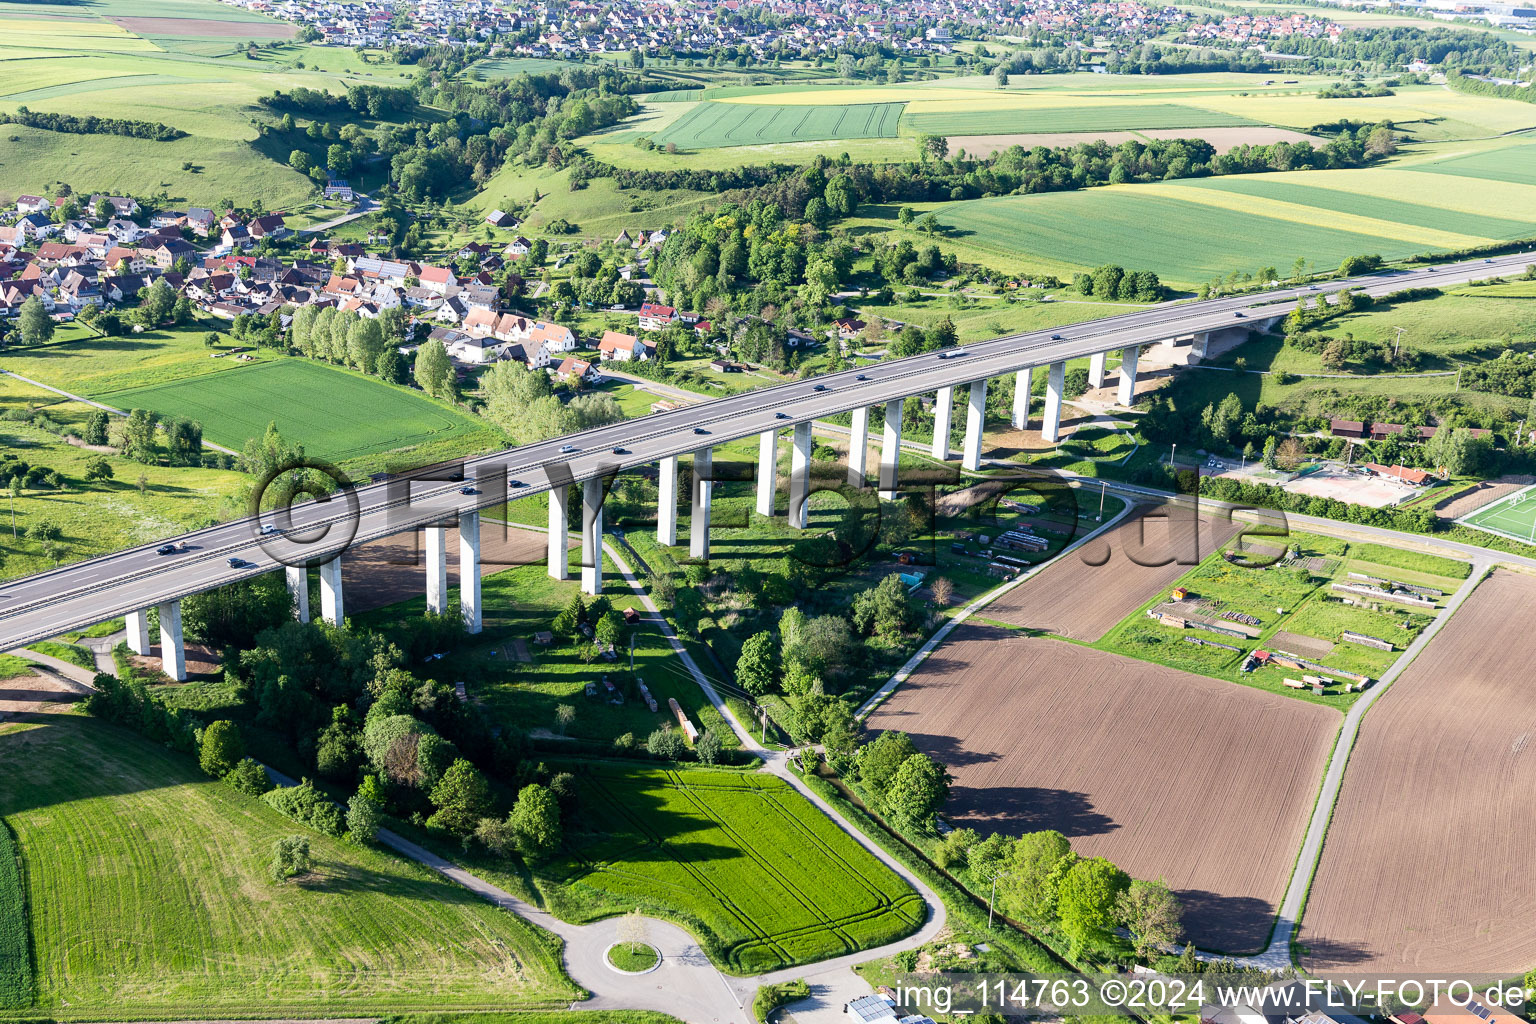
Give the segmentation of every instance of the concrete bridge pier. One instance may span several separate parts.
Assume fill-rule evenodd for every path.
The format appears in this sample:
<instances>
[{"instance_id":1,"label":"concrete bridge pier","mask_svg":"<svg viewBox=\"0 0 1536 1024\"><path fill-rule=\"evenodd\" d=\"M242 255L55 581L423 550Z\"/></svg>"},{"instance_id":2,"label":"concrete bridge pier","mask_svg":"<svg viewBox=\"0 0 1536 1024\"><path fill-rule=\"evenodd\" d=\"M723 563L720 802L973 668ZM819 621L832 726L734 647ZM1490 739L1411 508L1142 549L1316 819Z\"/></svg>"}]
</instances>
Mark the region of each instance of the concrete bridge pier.
<instances>
[{"instance_id":1,"label":"concrete bridge pier","mask_svg":"<svg viewBox=\"0 0 1536 1024\"><path fill-rule=\"evenodd\" d=\"M1060 425L1064 393L1065 362L1058 362L1050 365L1047 377L1042 436L1045 441L1053 444L1060 440Z\"/></svg>"},{"instance_id":2,"label":"concrete bridge pier","mask_svg":"<svg viewBox=\"0 0 1536 1024\"><path fill-rule=\"evenodd\" d=\"M459 518L460 558L460 591L461 613L468 634L478 634L482 629L482 613L481 542L480 531L481 515L479 511L461 513Z\"/></svg>"},{"instance_id":3,"label":"concrete bridge pier","mask_svg":"<svg viewBox=\"0 0 1536 1024\"><path fill-rule=\"evenodd\" d=\"M447 559L446 548L447 528L441 524L424 527L427 583L426 588L426 609L429 614L443 615L446 611L448 583L447 578Z\"/></svg>"},{"instance_id":4,"label":"concrete bridge pier","mask_svg":"<svg viewBox=\"0 0 1536 1024\"><path fill-rule=\"evenodd\" d=\"M946 386L936 392L934 410L934 429L931 453L933 458L946 462L950 456L950 437L951 431L954 387Z\"/></svg>"},{"instance_id":5,"label":"concrete bridge pier","mask_svg":"<svg viewBox=\"0 0 1536 1024\"><path fill-rule=\"evenodd\" d=\"M1193 335L1191 351L1189 357L1189 362L1194 363L1202 361L1207 358L1210 332L1198 332Z\"/></svg>"},{"instance_id":6,"label":"concrete bridge pier","mask_svg":"<svg viewBox=\"0 0 1536 1024\"><path fill-rule=\"evenodd\" d=\"M760 515L772 517L775 511L777 480L777 430L769 430L761 433L757 470L756 512Z\"/></svg>"},{"instance_id":7,"label":"concrete bridge pier","mask_svg":"<svg viewBox=\"0 0 1536 1024\"><path fill-rule=\"evenodd\" d=\"M660 460L658 492L657 539L659 544L665 547L675 546L677 542L677 490L678 456L671 456Z\"/></svg>"},{"instance_id":8,"label":"concrete bridge pier","mask_svg":"<svg viewBox=\"0 0 1536 1024\"><path fill-rule=\"evenodd\" d=\"M307 567L301 565L285 567L285 573L287 588L292 601L296 620L301 623L308 623L311 618Z\"/></svg>"},{"instance_id":9,"label":"concrete bridge pier","mask_svg":"<svg viewBox=\"0 0 1536 1024\"><path fill-rule=\"evenodd\" d=\"M594 596L602 593L602 573L603 561L602 543L603 521L602 503L604 499L602 481L598 479L589 479L583 485L583 521L580 558L582 592Z\"/></svg>"},{"instance_id":10,"label":"concrete bridge pier","mask_svg":"<svg viewBox=\"0 0 1536 1024\"><path fill-rule=\"evenodd\" d=\"M1106 357L1108 353L1100 352L1091 354L1088 371L1090 388L1096 389L1104 387Z\"/></svg>"},{"instance_id":11,"label":"concrete bridge pier","mask_svg":"<svg viewBox=\"0 0 1536 1024\"><path fill-rule=\"evenodd\" d=\"M970 383L967 410L967 420L962 463L962 468L969 471L979 471L985 420L986 395L989 382L985 379Z\"/></svg>"},{"instance_id":12,"label":"concrete bridge pier","mask_svg":"<svg viewBox=\"0 0 1536 1024\"><path fill-rule=\"evenodd\" d=\"M135 654L148 655L150 650L147 609L128 612L125 618L127 636L126 641L130 650Z\"/></svg>"},{"instance_id":13,"label":"concrete bridge pier","mask_svg":"<svg viewBox=\"0 0 1536 1024\"><path fill-rule=\"evenodd\" d=\"M322 620L333 626L339 626L343 623L344 613L341 554L337 554L335 557L319 566L319 573L321 589Z\"/></svg>"},{"instance_id":14,"label":"concrete bridge pier","mask_svg":"<svg viewBox=\"0 0 1536 1024\"><path fill-rule=\"evenodd\" d=\"M712 447L696 451L693 455L690 530L690 558L707 560L709 556L710 522L713 480L712 463Z\"/></svg>"},{"instance_id":15,"label":"concrete bridge pier","mask_svg":"<svg viewBox=\"0 0 1536 1024\"><path fill-rule=\"evenodd\" d=\"M1135 405L1135 388L1137 372L1137 363L1141 350L1141 346L1131 346L1123 349L1117 399L1119 404L1128 407Z\"/></svg>"},{"instance_id":16,"label":"concrete bridge pier","mask_svg":"<svg viewBox=\"0 0 1536 1024\"><path fill-rule=\"evenodd\" d=\"M1017 430L1026 429L1031 396L1033 367L1017 371L1015 378L1015 390L1012 407L1012 427Z\"/></svg>"},{"instance_id":17,"label":"concrete bridge pier","mask_svg":"<svg viewBox=\"0 0 1536 1024\"><path fill-rule=\"evenodd\" d=\"M867 472L870 407L860 407L852 411L852 419L848 462L849 466L848 482L849 486L861 489L867 485Z\"/></svg>"},{"instance_id":18,"label":"concrete bridge pier","mask_svg":"<svg viewBox=\"0 0 1536 1024\"><path fill-rule=\"evenodd\" d=\"M895 399L885 403L879 486L879 500L895 500L897 487L903 405L904 399Z\"/></svg>"},{"instance_id":19,"label":"concrete bridge pier","mask_svg":"<svg viewBox=\"0 0 1536 1024\"><path fill-rule=\"evenodd\" d=\"M568 521L569 483L552 487L548 494L548 546L547 551L548 573L551 578L558 580L570 579L568 551Z\"/></svg>"},{"instance_id":20,"label":"concrete bridge pier","mask_svg":"<svg viewBox=\"0 0 1536 1024\"><path fill-rule=\"evenodd\" d=\"M182 607L180 598L158 604L161 641L161 655L162 671L170 678L177 681L184 681L187 677L182 625Z\"/></svg>"},{"instance_id":21,"label":"concrete bridge pier","mask_svg":"<svg viewBox=\"0 0 1536 1024\"><path fill-rule=\"evenodd\" d=\"M798 423L793 427L787 523L793 529L805 529L808 519L809 478L813 440L811 422Z\"/></svg>"}]
</instances>

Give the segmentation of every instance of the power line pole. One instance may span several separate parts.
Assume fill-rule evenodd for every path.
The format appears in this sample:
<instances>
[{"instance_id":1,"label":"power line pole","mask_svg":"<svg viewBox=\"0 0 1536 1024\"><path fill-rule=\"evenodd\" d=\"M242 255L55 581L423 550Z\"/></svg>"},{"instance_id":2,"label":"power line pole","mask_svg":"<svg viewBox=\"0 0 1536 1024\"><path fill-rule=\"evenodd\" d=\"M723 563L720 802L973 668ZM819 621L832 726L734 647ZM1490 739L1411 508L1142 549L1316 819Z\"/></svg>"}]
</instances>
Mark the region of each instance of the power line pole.
<instances>
[{"instance_id":1,"label":"power line pole","mask_svg":"<svg viewBox=\"0 0 1536 1024\"><path fill-rule=\"evenodd\" d=\"M1393 356L1395 361L1399 353L1402 336L1405 332L1405 328L1399 326L1393 328L1396 332L1396 338L1394 344L1394 349Z\"/></svg>"}]
</instances>

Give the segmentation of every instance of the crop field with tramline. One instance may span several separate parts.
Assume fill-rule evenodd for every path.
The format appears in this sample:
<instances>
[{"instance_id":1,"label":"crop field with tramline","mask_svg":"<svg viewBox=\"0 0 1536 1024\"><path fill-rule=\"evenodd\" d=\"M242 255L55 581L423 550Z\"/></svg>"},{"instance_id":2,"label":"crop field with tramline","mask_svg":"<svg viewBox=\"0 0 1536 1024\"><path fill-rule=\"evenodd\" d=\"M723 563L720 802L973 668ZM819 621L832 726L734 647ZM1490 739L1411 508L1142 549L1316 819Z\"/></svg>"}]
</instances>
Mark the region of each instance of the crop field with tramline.
<instances>
[{"instance_id":1,"label":"crop field with tramline","mask_svg":"<svg viewBox=\"0 0 1536 1024\"><path fill-rule=\"evenodd\" d=\"M568 1003L574 992L558 973L558 955L541 932L420 866L363 846L309 833L316 869L298 885L274 886L267 872L273 841L300 828L265 804L205 776L192 760L115 725L58 713L39 723L0 726L0 814L15 836L22 864L34 967L35 1003L26 1016L63 1020L380 1014L408 1009L499 1009ZM15 912L15 893L0 870L0 912ZM15 971L0 975L0 1017L16 1006L6 998ZM0 926L0 966L12 948L9 929Z\"/></svg>"},{"instance_id":2,"label":"crop field with tramline","mask_svg":"<svg viewBox=\"0 0 1536 1024\"><path fill-rule=\"evenodd\" d=\"M418 393L309 360L284 359L163 385L107 393L95 397L121 408L145 408L170 416L190 418L202 422L207 440L240 449L248 439L262 435L269 422L276 422L282 434L305 445L307 453L332 460L355 460L393 451L430 447L440 455L445 445L469 450L494 444L495 432L472 417L438 404Z\"/></svg>"},{"instance_id":3,"label":"crop field with tramline","mask_svg":"<svg viewBox=\"0 0 1536 1024\"><path fill-rule=\"evenodd\" d=\"M902 126L915 133L970 134L1052 132L1085 132L1118 130L1242 126L1258 123L1242 116L1177 104L1106 104L1097 106L1046 107L1027 109L988 108L966 111L909 112L903 119Z\"/></svg>"},{"instance_id":4,"label":"crop field with tramline","mask_svg":"<svg viewBox=\"0 0 1536 1024\"><path fill-rule=\"evenodd\" d=\"M1350 255L1371 252L1393 259L1436 250L1453 250L1536 236L1536 189L1521 180L1517 158L1529 145L1480 153L1479 176L1459 175L1457 160L1406 163L1366 169L1310 172L1300 178L1286 173L1224 176L966 201L939 206L935 214L954 239L1001 258L1035 257L1063 267L1083 268L1110 261L1158 267L1164 278L1195 284L1239 266L1288 265L1300 256L1330 267Z\"/></svg>"},{"instance_id":5,"label":"crop field with tramline","mask_svg":"<svg viewBox=\"0 0 1536 1024\"><path fill-rule=\"evenodd\" d=\"M659 145L674 144L683 150L838 139L895 138L904 104L897 102L838 105L799 105L753 104L708 101L700 103L673 122L654 138Z\"/></svg>"},{"instance_id":6,"label":"crop field with tramline","mask_svg":"<svg viewBox=\"0 0 1536 1024\"><path fill-rule=\"evenodd\" d=\"M1482 508L1459 520L1463 524L1519 540L1530 542L1536 537L1536 488L1526 488Z\"/></svg>"},{"instance_id":7,"label":"crop field with tramline","mask_svg":"<svg viewBox=\"0 0 1536 1024\"><path fill-rule=\"evenodd\" d=\"M669 770L593 765L578 772L583 830L569 839L570 860L540 883L564 915L567 900L584 916L604 916L636 907L672 918L692 929L715 961L734 973L754 973L823 959L888 943L917 929L925 915L922 898L785 783L769 775L714 770Z\"/></svg>"}]
</instances>

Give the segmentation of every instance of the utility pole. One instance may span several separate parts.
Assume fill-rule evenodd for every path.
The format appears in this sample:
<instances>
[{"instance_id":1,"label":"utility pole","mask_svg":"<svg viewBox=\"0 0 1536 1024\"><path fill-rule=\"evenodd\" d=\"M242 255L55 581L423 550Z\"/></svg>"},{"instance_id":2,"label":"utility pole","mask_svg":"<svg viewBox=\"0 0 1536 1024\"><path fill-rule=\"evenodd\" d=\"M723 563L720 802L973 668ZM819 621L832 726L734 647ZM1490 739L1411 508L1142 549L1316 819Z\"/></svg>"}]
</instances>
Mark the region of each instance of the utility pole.
<instances>
[{"instance_id":1,"label":"utility pole","mask_svg":"<svg viewBox=\"0 0 1536 1024\"><path fill-rule=\"evenodd\" d=\"M1398 326L1393 328L1396 332L1396 338L1394 344L1394 349L1393 356L1395 361L1399 353L1402 336L1405 332L1405 328Z\"/></svg>"},{"instance_id":2,"label":"utility pole","mask_svg":"<svg viewBox=\"0 0 1536 1024\"><path fill-rule=\"evenodd\" d=\"M1101 503L1099 513L1095 521L1102 521L1107 491L1107 480L1101 483Z\"/></svg>"},{"instance_id":3,"label":"utility pole","mask_svg":"<svg viewBox=\"0 0 1536 1024\"><path fill-rule=\"evenodd\" d=\"M1001 871L993 875L991 886L991 892L988 903L989 912L988 921L988 931L991 932L993 928L993 916L995 900L995 891L997 878L1001 875Z\"/></svg>"}]
</instances>

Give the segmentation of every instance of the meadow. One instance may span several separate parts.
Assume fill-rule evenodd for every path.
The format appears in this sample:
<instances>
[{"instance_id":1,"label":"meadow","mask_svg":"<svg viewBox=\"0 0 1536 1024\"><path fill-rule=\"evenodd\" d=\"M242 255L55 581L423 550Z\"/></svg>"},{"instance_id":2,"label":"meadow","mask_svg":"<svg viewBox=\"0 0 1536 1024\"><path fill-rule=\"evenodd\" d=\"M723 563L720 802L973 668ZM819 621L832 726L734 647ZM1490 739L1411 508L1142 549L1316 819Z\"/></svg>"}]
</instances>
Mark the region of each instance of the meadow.
<instances>
[{"instance_id":1,"label":"meadow","mask_svg":"<svg viewBox=\"0 0 1536 1024\"><path fill-rule=\"evenodd\" d=\"M0 563L0 578L14 578L51 568L60 560L71 561L178 534L239 513L235 497L249 479L235 472L211 469L152 466L66 444L59 436L20 423L0 422L0 450L16 454L30 464L58 470L68 481L64 490L26 489L17 497L6 496L0 507L0 527L5 557ZM80 422L89 410L85 406L54 400L58 397L0 376L0 410L40 409L63 422ZM61 531L51 558L44 544L23 534L41 521L54 524ZM87 484L83 482L87 464L102 457L113 472L113 479Z\"/></svg>"},{"instance_id":2,"label":"meadow","mask_svg":"<svg viewBox=\"0 0 1536 1024\"><path fill-rule=\"evenodd\" d=\"M566 1005L576 994L560 973L557 941L426 869L381 852L310 833L315 870L290 884L273 884L266 870L275 839L304 830L265 805L201 774L192 760L115 726L73 715L56 715L38 723L0 728L0 768L8 782L0 793L0 813L16 835L25 871L37 1001L26 1013L59 1019L325 1014L351 1016L415 1009L497 1009Z\"/></svg>"},{"instance_id":3,"label":"meadow","mask_svg":"<svg viewBox=\"0 0 1536 1024\"><path fill-rule=\"evenodd\" d=\"M895 138L903 107L900 103L880 103L820 106L750 104L706 101L698 104L667 126L653 138L658 145L674 144L682 149L702 149L729 146L849 139Z\"/></svg>"},{"instance_id":4,"label":"meadow","mask_svg":"<svg viewBox=\"0 0 1536 1024\"><path fill-rule=\"evenodd\" d=\"M285 438L304 444L307 455L351 464L385 455L407 455L427 461L494 447L500 435L482 421L429 399L421 393L314 361L290 357L256 365L247 365L199 378L93 395L120 408L144 408L201 422L208 440L238 449L274 421Z\"/></svg>"},{"instance_id":5,"label":"meadow","mask_svg":"<svg viewBox=\"0 0 1536 1024\"><path fill-rule=\"evenodd\" d=\"M705 769L669 769L593 764L578 766L579 821L568 834L568 859L539 873L537 883L563 917L572 912L585 920L621 913L636 906L679 921L694 931L713 960L731 973L755 973L819 960L888 943L918 928L926 913L920 897L791 787L774 776Z\"/></svg>"}]
</instances>

